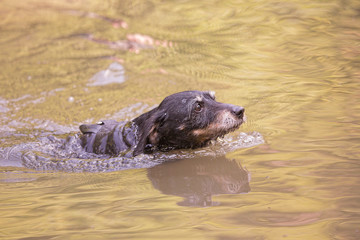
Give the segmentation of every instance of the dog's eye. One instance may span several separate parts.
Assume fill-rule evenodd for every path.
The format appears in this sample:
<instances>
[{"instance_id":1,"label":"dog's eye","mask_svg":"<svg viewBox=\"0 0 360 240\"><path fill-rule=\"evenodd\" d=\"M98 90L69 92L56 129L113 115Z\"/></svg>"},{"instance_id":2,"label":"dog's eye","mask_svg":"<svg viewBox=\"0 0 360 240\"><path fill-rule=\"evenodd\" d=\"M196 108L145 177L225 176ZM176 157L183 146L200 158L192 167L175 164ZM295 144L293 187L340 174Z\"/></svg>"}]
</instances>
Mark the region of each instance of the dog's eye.
<instances>
[{"instance_id":1,"label":"dog's eye","mask_svg":"<svg viewBox=\"0 0 360 240\"><path fill-rule=\"evenodd\" d=\"M197 102L195 105L194 111L195 110L197 112L201 112L203 108L203 103L201 102Z\"/></svg>"}]
</instances>

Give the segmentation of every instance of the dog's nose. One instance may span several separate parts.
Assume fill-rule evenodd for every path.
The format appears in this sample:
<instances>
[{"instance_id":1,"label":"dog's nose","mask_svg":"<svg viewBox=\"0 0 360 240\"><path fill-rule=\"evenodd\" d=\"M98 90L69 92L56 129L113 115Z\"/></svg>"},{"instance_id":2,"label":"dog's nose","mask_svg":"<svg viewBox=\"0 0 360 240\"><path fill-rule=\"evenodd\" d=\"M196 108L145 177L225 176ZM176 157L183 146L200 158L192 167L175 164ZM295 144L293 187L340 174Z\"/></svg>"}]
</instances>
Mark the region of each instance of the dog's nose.
<instances>
[{"instance_id":1,"label":"dog's nose","mask_svg":"<svg viewBox=\"0 0 360 240\"><path fill-rule=\"evenodd\" d=\"M232 108L232 112L237 116L240 118L243 118L245 109L243 107L237 106L233 106Z\"/></svg>"}]
</instances>

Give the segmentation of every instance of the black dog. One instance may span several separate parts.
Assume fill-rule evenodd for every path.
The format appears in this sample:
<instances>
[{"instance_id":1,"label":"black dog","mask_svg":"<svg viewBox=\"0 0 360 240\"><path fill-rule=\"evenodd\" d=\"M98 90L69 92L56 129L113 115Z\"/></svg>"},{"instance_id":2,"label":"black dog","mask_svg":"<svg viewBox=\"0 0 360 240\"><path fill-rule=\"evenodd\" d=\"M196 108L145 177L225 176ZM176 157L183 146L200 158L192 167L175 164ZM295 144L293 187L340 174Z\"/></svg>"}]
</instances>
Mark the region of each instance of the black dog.
<instances>
[{"instance_id":1,"label":"black dog","mask_svg":"<svg viewBox=\"0 0 360 240\"><path fill-rule=\"evenodd\" d=\"M216 102L214 92L186 91L168 96L161 102L159 106L146 113L143 114L129 122L117 122L113 120L102 121L97 124L91 125L81 125L80 129L83 134L81 138L82 145L87 152L91 152L99 154L104 154L126 156L134 156L144 153L150 153L157 150L162 151L168 151L173 149L196 148L205 146L212 140L216 139L236 129L243 123L244 113L244 107Z\"/></svg>"}]
</instances>

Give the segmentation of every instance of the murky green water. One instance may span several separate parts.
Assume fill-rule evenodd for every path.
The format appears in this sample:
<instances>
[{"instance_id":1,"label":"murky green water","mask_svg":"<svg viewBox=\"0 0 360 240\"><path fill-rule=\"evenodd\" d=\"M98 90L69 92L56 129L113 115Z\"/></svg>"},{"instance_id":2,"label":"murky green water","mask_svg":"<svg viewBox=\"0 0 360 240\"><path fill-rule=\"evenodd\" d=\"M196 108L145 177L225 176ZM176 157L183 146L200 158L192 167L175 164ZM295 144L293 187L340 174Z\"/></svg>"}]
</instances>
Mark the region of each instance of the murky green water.
<instances>
[{"instance_id":1,"label":"murky green water","mask_svg":"<svg viewBox=\"0 0 360 240\"><path fill-rule=\"evenodd\" d=\"M360 5L359 1L146 1L61 1L27 0L20 1L2 0L0 4L0 150L35 141L41 136L74 133L80 123L110 118L121 120L129 119L149 109L171 93L184 90L215 90L219 101L245 106L248 120L238 132L260 131L267 143L258 146L230 151L224 156L205 156L162 164L152 168L134 169L104 173L39 172L19 167L3 154L0 169L0 239L284 239L360 239L360 233ZM110 81L116 79L118 83L103 85L95 84L104 81L101 76Z\"/></svg>"}]
</instances>

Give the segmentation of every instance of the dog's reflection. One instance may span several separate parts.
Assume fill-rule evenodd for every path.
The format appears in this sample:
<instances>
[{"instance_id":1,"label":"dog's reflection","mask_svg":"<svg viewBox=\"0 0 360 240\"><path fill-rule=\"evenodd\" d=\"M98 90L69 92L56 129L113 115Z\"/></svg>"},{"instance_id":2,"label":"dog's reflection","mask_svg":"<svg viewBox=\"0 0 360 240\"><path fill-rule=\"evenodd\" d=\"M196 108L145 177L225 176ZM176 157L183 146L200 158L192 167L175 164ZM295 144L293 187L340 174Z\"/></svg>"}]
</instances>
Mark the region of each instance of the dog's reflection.
<instances>
[{"instance_id":1,"label":"dog's reflection","mask_svg":"<svg viewBox=\"0 0 360 240\"><path fill-rule=\"evenodd\" d=\"M249 186L250 177L249 172L242 167L239 163L234 160L230 160L221 155L216 157L204 157L192 159L187 159L164 163L148 169L148 176L155 188L159 190L164 194L180 196L184 198L184 201L178 203L178 205L185 206L195 206L202 207L218 205L220 204L212 201L212 196L222 194L235 194L246 193L250 191L250 184Z\"/></svg>"}]
</instances>

